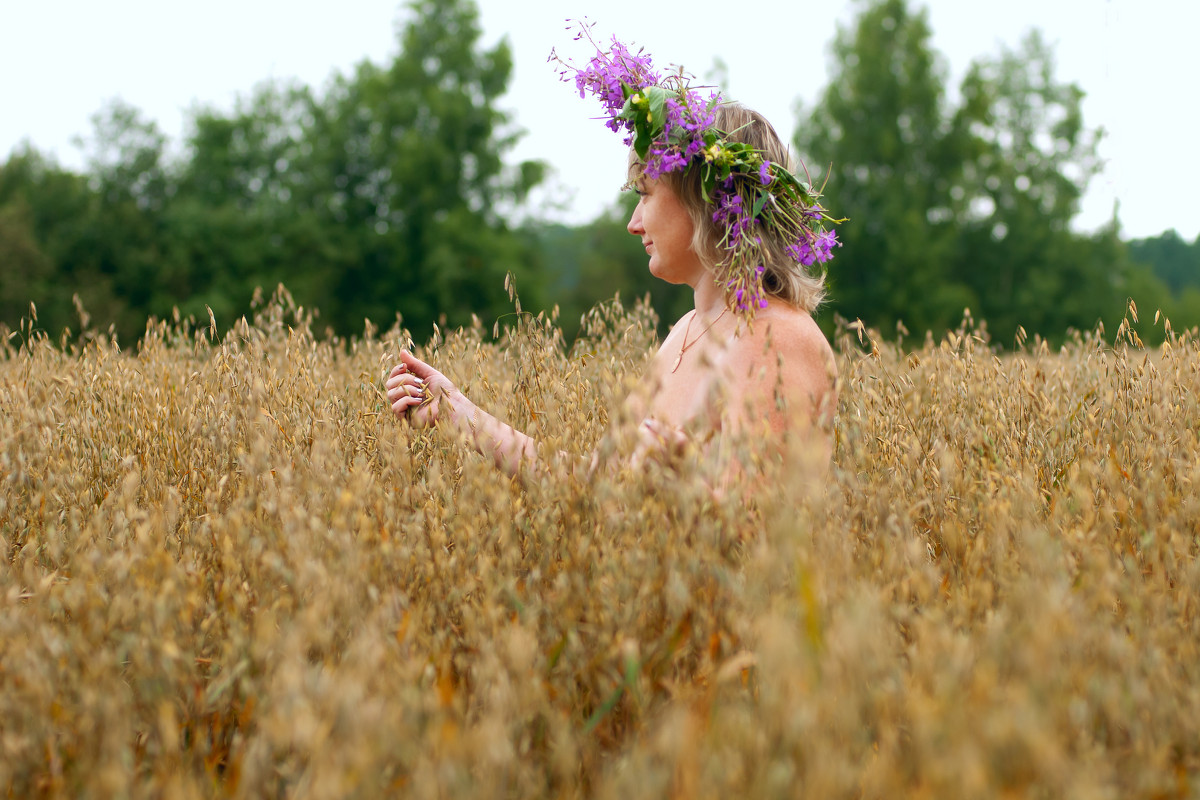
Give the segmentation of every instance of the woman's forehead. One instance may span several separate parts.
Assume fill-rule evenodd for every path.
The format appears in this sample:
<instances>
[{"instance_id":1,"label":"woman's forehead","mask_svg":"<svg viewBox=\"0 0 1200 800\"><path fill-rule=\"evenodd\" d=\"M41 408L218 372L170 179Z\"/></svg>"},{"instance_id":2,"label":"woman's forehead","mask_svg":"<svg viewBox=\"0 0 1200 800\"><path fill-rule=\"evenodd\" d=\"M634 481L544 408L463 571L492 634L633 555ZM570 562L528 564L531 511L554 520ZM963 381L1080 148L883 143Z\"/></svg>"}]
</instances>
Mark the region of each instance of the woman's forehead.
<instances>
[{"instance_id":1,"label":"woman's forehead","mask_svg":"<svg viewBox=\"0 0 1200 800\"><path fill-rule=\"evenodd\" d=\"M626 181L622 187L623 191L632 189L643 190L651 180L644 175L645 163L638 159L631 147L630 156L627 165Z\"/></svg>"}]
</instances>

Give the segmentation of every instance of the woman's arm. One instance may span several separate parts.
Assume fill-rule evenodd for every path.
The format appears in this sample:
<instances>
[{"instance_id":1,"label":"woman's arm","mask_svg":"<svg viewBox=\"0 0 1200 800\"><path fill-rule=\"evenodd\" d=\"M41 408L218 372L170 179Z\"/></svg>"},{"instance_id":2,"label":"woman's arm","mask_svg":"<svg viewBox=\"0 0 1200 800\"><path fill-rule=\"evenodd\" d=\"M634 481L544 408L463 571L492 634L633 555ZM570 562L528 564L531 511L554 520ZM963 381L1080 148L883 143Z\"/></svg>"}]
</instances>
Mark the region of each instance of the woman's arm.
<instances>
[{"instance_id":1,"label":"woman's arm","mask_svg":"<svg viewBox=\"0 0 1200 800\"><path fill-rule=\"evenodd\" d=\"M406 350L400 353L401 362L391 370L385 385L388 399L396 417L420 428L442 422L462 433L479 453L492 458L496 465L510 475L516 474L523 465L535 465L538 460L536 441L478 408L444 375Z\"/></svg>"}]
</instances>

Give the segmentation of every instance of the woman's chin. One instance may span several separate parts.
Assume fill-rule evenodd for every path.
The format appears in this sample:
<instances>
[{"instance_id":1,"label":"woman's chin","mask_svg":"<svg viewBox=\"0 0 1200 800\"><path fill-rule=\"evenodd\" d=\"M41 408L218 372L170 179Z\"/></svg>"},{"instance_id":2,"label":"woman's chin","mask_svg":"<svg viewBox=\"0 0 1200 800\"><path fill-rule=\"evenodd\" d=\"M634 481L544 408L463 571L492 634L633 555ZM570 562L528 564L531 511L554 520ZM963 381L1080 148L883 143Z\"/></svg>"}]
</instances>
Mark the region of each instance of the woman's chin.
<instances>
[{"instance_id":1,"label":"woman's chin","mask_svg":"<svg viewBox=\"0 0 1200 800\"><path fill-rule=\"evenodd\" d=\"M696 276L686 272L659 269L652 263L649 269L650 274L654 277L667 283L674 285L681 285L696 286Z\"/></svg>"},{"instance_id":2,"label":"woman's chin","mask_svg":"<svg viewBox=\"0 0 1200 800\"><path fill-rule=\"evenodd\" d=\"M651 259L648 266L649 271L652 276L665 282L672 284L679 284L687 282L680 276L668 269L663 269L661 265L657 264L655 259Z\"/></svg>"}]
</instances>

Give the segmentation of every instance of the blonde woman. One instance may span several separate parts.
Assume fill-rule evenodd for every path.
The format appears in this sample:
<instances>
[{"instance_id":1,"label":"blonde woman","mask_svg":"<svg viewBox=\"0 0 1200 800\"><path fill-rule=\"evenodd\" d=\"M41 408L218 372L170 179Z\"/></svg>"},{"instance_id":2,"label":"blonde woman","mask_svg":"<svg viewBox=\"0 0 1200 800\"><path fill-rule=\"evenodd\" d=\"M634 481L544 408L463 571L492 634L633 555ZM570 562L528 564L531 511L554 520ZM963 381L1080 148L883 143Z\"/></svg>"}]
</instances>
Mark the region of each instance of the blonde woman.
<instances>
[{"instance_id":1,"label":"blonde woman","mask_svg":"<svg viewBox=\"0 0 1200 800\"><path fill-rule=\"evenodd\" d=\"M695 307L677 321L651 361L648 395L629 399L637 417L642 418L640 458L652 449L682 444L688 431L705 428L724 434L805 437L829 453L829 421L836 406L836 371L830 345L811 317L823 296L824 275L812 267L829 259L837 241L828 215L771 125L759 114L715 96L701 97L679 73L662 78L643 54L634 55L616 40L584 69L569 68L580 91L596 94L609 112L609 127L626 133L631 152L628 184L640 197L626 228L645 246L650 273L663 280L692 287ZM537 442L476 406L442 373L406 351L387 379L387 395L396 416L414 425L446 424L462 432L475 447L510 473L538 460Z\"/></svg>"}]
</instances>

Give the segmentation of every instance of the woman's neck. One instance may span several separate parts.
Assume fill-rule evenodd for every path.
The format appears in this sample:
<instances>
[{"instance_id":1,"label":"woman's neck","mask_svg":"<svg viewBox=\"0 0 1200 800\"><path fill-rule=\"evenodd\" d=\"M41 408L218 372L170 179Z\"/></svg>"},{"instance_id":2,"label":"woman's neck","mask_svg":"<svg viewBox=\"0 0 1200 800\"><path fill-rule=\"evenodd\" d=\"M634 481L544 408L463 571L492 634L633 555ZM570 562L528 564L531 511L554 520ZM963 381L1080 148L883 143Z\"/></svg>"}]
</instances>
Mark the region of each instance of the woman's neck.
<instances>
[{"instance_id":1,"label":"woman's neck","mask_svg":"<svg viewBox=\"0 0 1200 800\"><path fill-rule=\"evenodd\" d=\"M703 319L713 319L723 311L726 307L724 295L711 277L706 273L697 285L693 286L694 294L694 305L697 315Z\"/></svg>"}]
</instances>

